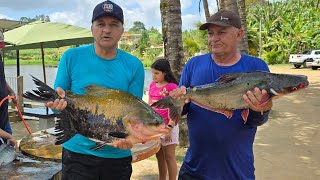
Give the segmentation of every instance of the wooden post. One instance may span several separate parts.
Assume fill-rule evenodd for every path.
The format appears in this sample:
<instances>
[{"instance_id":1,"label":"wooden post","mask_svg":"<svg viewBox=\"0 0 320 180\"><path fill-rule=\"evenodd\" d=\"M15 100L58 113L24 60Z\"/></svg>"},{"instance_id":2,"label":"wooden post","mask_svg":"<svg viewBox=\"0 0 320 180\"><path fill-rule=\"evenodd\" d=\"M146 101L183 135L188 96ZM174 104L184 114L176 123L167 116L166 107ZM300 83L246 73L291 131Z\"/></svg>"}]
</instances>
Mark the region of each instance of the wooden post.
<instances>
[{"instance_id":1,"label":"wooden post","mask_svg":"<svg viewBox=\"0 0 320 180\"><path fill-rule=\"evenodd\" d=\"M44 82L46 85L46 73L45 66L44 55L44 51L43 42L40 43L41 47L42 60L43 72Z\"/></svg>"},{"instance_id":2,"label":"wooden post","mask_svg":"<svg viewBox=\"0 0 320 180\"><path fill-rule=\"evenodd\" d=\"M17 93L18 101L18 105L21 111L23 112L23 76L18 76L17 79Z\"/></svg>"}]
</instances>

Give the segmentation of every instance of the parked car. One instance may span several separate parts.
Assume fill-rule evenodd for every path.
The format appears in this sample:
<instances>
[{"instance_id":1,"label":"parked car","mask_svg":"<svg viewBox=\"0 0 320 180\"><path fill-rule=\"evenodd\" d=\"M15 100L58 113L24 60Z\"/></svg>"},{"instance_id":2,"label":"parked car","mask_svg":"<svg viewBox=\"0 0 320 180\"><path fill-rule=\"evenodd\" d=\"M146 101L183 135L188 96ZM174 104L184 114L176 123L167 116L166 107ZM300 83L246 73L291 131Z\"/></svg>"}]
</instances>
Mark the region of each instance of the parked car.
<instances>
[{"instance_id":1,"label":"parked car","mask_svg":"<svg viewBox=\"0 0 320 180\"><path fill-rule=\"evenodd\" d=\"M315 58L320 58L320 50L306 50L301 54L291 54L289 58L289 63L294 65L295 68L299 68L303 65L305 67L307 67L307 62L313 62Z\"/></svg>"},{"instance_id":2,"label":"parked car","mask_svg":"<svg viewBox=\"0 0 320 180\"><path fill-rule=\"evenodd\" d=\"M320 57L316 57L316 59L315 57L313 61L307 61L306 64L307 66L312 68L312 70L318 70L316 69L320 68Z\"/></svg>"}]
</instances>

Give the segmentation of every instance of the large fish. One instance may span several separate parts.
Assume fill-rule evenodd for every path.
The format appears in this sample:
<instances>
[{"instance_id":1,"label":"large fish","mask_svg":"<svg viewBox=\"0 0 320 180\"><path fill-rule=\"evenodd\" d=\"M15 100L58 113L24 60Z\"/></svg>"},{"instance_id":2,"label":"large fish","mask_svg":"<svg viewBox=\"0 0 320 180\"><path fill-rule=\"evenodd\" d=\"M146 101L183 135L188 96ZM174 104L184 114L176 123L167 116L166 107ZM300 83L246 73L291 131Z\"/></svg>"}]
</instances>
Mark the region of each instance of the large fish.
<instances>
[{"instance_id":1,"label":"large fish","mask_svg":"<svg viewBox=\"0 0 320 180\"><path fill-rule=\"evenodd\" d=\"M5 144L1 144L0 147L0 169L2 165L3 166L4 166L12 162L16 157L16 153L14 149L11 145Z\"/></svg>"},{"instance_id":2,"label":"large fish","mask_svg":"<svg viewBox=\"0 0 320 180\"><path fill-rule=\"evenodd\" d=\"M179 120L181 112L181 108L184 104L185 99L189 98L191 102L203 108L223 114L229 118L231 118L233 114L233 110L244 109L242 113L242 117L245 123L249 114L248 105L244 102L243 96L247 91L252 90L256 87L267 90L270 99L265 99L263 103L265 103L274 97L278 97L306 88L309 84L307 76L301 75L278 74L260 71L254 71L256 72L238 73L228 74L221 77L214 83L193 87L187 88L186 95L180 99L174 99L169 96L152 104L153 107L164 109L169 108L169 117L176 122Z\"/></svg>"},{"instance_id":3,"label":"large fish","mask_svg":"<svg viewBox=\"0 0 320 180\"><path fill-rule=\"evenodd\" d=\"M58 145L67 141L78 133L98 143L94 149L100 148L107 144L110 145L116 140L120 138L126 138L133 144L147 141L152 139L156 139L163 135L163 131L161 131L165 126L165 122L163 118L154 111L153 108L135 96L123 91L101 87L102 86L90 85L85 88L86 94L84 95L77 95L67 90L65 99L69 105L58 115L59 119L56 123L55 129L59 132L55 144ZM38 84L38 90L33 90L33 92L26 92L23 96L28 99L41 102L53 101L59 97L53 89L34 77L32 78L37 86Z\"/></svg>"}]
</instances>

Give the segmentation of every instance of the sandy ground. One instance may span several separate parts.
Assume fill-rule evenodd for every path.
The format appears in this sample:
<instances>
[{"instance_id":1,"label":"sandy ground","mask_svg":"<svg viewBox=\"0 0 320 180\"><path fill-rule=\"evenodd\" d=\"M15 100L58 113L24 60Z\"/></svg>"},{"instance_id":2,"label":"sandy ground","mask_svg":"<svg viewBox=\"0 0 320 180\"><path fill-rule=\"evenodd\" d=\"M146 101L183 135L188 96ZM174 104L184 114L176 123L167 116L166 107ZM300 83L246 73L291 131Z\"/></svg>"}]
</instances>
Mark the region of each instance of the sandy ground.
<instances>
[{"instance_id":1,"label":"sandy ground","mask_svg":"<svg viewBox=\"0 0 320 180\"><path fill-rule=\"evenodd\" d=\"M270 66L271 72L277 73L298 74L303 74L308 76L310 83L308 88L304 90L281 98L273 101L274 105L268 122L264 125L258 128L254 146L256 175L256 179L261 180L302 180L311 180L320 179L320 125L317 113L320 108L320 70L302 69L295 69L290 66ZM158 176L157 162L154 160L147 159L133 164L133 169L132 180L156 180ZM12 123L16 139L24 137L27 132L20 121L19 123ZM37 121L27 121L33 132L37 131Z\"/></svg>"}]
</instances>

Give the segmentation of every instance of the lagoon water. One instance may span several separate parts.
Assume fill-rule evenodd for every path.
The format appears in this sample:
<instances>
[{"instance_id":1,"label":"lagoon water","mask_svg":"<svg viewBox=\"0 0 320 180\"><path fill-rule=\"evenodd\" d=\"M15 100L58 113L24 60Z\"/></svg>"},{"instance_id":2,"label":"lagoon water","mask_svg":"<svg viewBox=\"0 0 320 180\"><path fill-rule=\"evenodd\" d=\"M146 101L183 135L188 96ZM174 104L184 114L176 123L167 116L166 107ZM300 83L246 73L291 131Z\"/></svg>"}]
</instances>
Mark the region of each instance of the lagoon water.
<instances>
[{"instance_id":1,"label":"lagoon water","mask_svg":"<svg viewBox=\"0 0 320 180\"><path fill-rule=\"evenodd\" d=\"M34 84L30 75L31 75L43 81L43 74L42 65L22 65L24 66L20 66L20 75L23 76L24 87L23 92L29 91L36 88L36 85ZM51 87L53 87L57 71L57 67L46 67L46 74L47 84ZM17 75L17 70L16 66L5 66L5 73L6 77L16 77ZM152 80L152 74L150 69L146 70L145 71L145 76L144 91L148 91L149 85Z\"/></svg>"}]
</instances>

